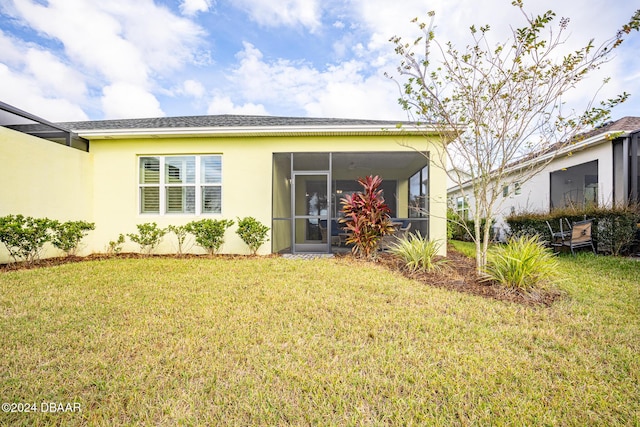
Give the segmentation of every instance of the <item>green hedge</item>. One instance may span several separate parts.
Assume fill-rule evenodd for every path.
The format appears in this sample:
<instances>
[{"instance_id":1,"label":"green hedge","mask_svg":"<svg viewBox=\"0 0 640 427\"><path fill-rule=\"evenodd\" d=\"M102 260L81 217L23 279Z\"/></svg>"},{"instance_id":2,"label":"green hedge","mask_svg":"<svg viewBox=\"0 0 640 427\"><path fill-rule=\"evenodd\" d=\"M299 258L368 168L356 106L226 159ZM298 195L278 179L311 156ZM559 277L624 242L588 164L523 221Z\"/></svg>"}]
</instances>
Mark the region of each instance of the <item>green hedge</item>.
<instances>
[{"instance_id":1,"label":"green hedge","mask_svg":"<svg viewBox=\"0 0 640 427\"><path fill-rule=\"evenodd\" d=\"M509 216L505 219L510 228L510 235L516 237L538 235L542 240L551 241L550 231L546 223L547 220L556 232L559 228L559 220L566 218L571 223L588 219L594 219L593 236L598 251L616 255L628 253L638 243L639 233L638 225L640 221L640 206L630 206L626 207L602 208L593 207L586 209L560 209L547 213L530 212Z\"/></svg>"},{"instance_id":2,"label":"green hedge","mask_svg":"<svg viewBox=\"0 0 640 427\"><path fill-rule=\"evenodd\" d=\"M464 241L473 241L472 235L459 223L460 219L456 213L452 209L448 209L447 218L447 238L450 239ZM474 220L465 220L464 222L471 233L474 233ZM496 220L493 220L491 229L490 230L490 240L494 240L494 230L493 226ZM483 218L481 221L481 228L484 228L486 220Z\"/></svg>"}]
</instances>

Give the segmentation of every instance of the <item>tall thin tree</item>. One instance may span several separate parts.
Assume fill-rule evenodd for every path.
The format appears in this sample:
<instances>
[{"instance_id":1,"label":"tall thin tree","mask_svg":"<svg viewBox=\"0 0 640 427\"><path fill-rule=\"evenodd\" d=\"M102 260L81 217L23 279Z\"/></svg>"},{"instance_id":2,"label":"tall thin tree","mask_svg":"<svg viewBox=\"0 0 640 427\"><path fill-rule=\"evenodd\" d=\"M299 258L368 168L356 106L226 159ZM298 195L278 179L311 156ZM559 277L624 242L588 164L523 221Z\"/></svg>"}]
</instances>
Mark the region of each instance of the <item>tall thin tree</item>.
<instances>
[{"instance_id":1,"label":"tall thin tree","mask_svg":"<svg viewBox=\"0 0 640 427\"><path fill-rule=\"evenodd\" d=\"M516 0L511 3L521 11L526 23L523 27L514 29L507 40L496 44L489 39L490 26L470 27L471 43L460 51L450 41L443 44L437 41L434 30L434 12L429 12L430 24L412 20L425 35L409 43L396 35L390 39L401 59L396 78L401 89L400 103L416 122L434 127L449 144L442 157L434 160L449 171L464 197L470 197L475 229L469 230L476 247L476 265L479 271L485 266L491 223L501 205L504 180L523 184L551 161L553 156L548 154L543 161L528 161L541 152L553 152L563 144L575 143L575 135L595 124L609 119L611 108L627 99L627 92L596 105L592 101L581 112L567 111L564 102L568 93L576 90L577 85L601 66L630 32L640 30L640 10L610 39L597 47L592 40L578 50L564 51L569 20L564 18L554 27L556 15L552 10L538 16L526 14L522 0Z\"/></svg>"}]
</instances>

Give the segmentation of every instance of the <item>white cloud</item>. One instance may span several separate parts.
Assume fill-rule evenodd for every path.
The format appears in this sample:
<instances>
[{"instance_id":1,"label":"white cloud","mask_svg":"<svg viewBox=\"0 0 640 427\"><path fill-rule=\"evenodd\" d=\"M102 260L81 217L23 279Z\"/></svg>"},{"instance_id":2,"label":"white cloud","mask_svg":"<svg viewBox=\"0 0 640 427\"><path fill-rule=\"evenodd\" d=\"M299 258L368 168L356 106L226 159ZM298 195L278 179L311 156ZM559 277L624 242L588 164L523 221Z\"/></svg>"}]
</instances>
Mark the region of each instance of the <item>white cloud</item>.
<instances>
[{"instance_id":1,"label":"white cloud","mask_svg":"<svg viewBox=\"0 0 640 427\"><path fill-rule=\"evenodd\" d=\"M228 114L241 115L269 115L263 105L250 103L246 103L242 105L236 106L228 96L215 96L208 106L207 114L212 115Z\"/></svg>"},{"instance_id":2,"label":"white cloud","mask_svg":"<svg viewBox=\"0 0 640 427\"><path fill-rule=\"evenodd\" d=\"M183 0L180 6L180 9L182 13L188 16L193 16L200 12L207 12L211 6L211 0Z\"/></svg>"},{"instance_id":3,"label":"white cloud","mask_svg":"<svg viewBox=\"0 0 640 427\"><path fill-rule=\"evenodd\" d=\"M54 56L50 52L46 52L33 48L31 48L26 51L25 60L26 66L24 71L31 75L37 81L39 86L43 92L52 96L59 96L74 102L83 103L87 90L83 75L67 65L62 63Z\"/></svg>"},{"instance_id":4,"label":"white cloud","mask_svg":"<svg viewBox=\"0 0 640 427\"><path fill-rule=\"evenodd\" d=\"M59 95L75 100L86 91L85 83L95 89L92 93L98 92L105 86L103 104L109 109L103 112L110 117L118 117L117 108L122 108L122 116L132 117L131 106L119 101L119 88L125 83L137 97L135 103L145 108L138 115L162 111L151 91L159 89L174 72L204 55L201 49L204 31L190 20L172 14L167 8L157 5L151 0L112 0L105 2L78 0L51 0L46 4L30 0L13 0L11 11L25 25L35 30L42 36L63 44L63 49L46 54L41 51L31 51L31 67L24 67L42 86L55 89ZM62 58L74 66L73 72L56 65L55 56ZM1 52L0 60L11 55ZM0 46L4 43L0 37ZM91 77L82 79L82 75Z\"/></svg>"},{"instance_id":5,"label":"white cloud","mask_svg":"<svg viewBox=\"0 0 640 427\"><path fill-rule=\"evenodd\" d=\"M87 116L82 109L75 104L64 98L50 98L43 96L43 92L37 81L26 75L19 73L12 72L5 64L0 63L0 99L4 102L8 103L50 121L79 121L88 120Z\"/></svg>"},{"instance_id":6,"label":"white cloud","mask_svg":"<svg viewBox=\"0 0 640 427\"><path fill-rule=\"evenodd\" d=\"M50 53L39 48L33 44L22 42L11 37L0 31L0 65L2 69L2 78L0 78L0 99L22 109L41 116L49 120L82 120L88 118L78 105L86 101L87 89L84 77L72 67Z\"/></svg>"},{"instance_id":7,"label":"white cloud","mask_svg":"<svg viewBox=\"0 0 640 427\"><path fill-rule=\"evenodd\" d=\"M198 81L192 80L188 80L183 83L182 93L195 98L202 98L205 93L205 87Z\"/></svg>"},{"instance_id":8,"label":"white cloud","mask_svg":"<svg viewBox=\"0 0 640 427\"><path fill-rule=\"evenodd\" d=\"M254 103L261 103L278 109L281 114L302 109L310 116L360 118L401 119L406 117L396 102L398 95L396 86L380 74L375 74L369 78L364 76L369 67L366 63L354 60L327 67L323 70L318 70L308 63L282 60L268 62L264 61L262 53L251 44L245 42L245 48L238 56L239 64L230 77L232 83L237 87L242 98Z\"/></svg>"},{"instance_id":9,"label":"white cloud","mask_svg":"<svg viewBox=\"0 0 640 427\"><path fill-rule=\"evenodd\" d=\"M153 94L135 85L124 82L118 82L103 88L102 106L106 119L126 118L160 117L165 115L161 108L159 103Z\"/></svg>"},{"instance_id":10,"label":"white cloud","mask_svg":"<svg viewBox=\"0 0 640 427\"><path fill-rule=\"evenodd\" d=\"M286 26L302 26L308 29L310 32L314 32L321 27L321 15L320 0L282 0L278 1L268 0L235 0L232 4L248 13L252 20L261 25L269 27Z\"/></svg>"},{"instance_id":11,"label":"white cloud","mask_svg":"<svg viewBox=\"0 0 640 427\"><path fill-rule=\"evenodd\" d=\"M412 42L421 32L409 21L417 16L420 21L430 22L426 14L430 9L436 12L434 23L436 38L442 44L449 40L460 49L473 42L470 36L469 27L490 24L489 45L506 41L511 34L511 29L524 26L526 22L519 9L504 1L490 0L480 3L475 0L433 0L427 4L420 0L406 0L401 8L385 0L352 0L351 19L361 23L360 30L365 29L369 36L364 49L358 49L358 45L354 45L354 54L363 60L368 57L370 65L381 71L394 71L400 60L388 39L395 34L401 36L408 42ZM540 15L550 9L557 13L552 26L557 33L560 17L570 17L569 28L565 34L568 38L561 48L564 54L585 45L590 39L595 39L597 45L609 39L623 23L629 19L635 9L633 5L614 7L605 2L591 1L577 9L573 2L558 2L554 0L541 0L524 4L528 15ZM635 58L638 54L623 44L612 61L604 65L598 73L594 73L587 84L570 94L567 101L584 106L593 96L605 76L611 76L613 81L602 90L601 97L610 97L625 90L620 86L628 69L619 65L623 58Z\"/></svg>"}]
</instances>

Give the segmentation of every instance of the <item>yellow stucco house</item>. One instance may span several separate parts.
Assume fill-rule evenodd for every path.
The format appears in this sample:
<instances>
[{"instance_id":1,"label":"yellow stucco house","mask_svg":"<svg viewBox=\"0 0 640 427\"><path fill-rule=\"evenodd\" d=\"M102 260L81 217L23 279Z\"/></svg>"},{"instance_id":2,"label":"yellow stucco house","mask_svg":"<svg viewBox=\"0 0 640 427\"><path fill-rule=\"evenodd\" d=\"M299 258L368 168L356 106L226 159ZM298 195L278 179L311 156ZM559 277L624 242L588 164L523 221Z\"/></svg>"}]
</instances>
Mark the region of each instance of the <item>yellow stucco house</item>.
<instances>
[{"instance_id":1,"label":"yellow stucco house","mask_svg":"<svg viewBox=\"0 0 640 427\"><path fill-rule=\"evenodd\" d=\"M396 122L366 120L241 116L228 115L96 121L54 124L0 102L0 215L19 214L61 220L84 220L94 222L96 227L83 242L82 254L104 252L108 243L120 234L136 232L136 223L155 222L160 226L179 225L202 218L229 219L251 215L271 228L268 242L258 253L331 253L342 243L338 223L341 196L358 190L357 177L379 174L383 179L384 196L392 211L391 216L430 238L446 240L446 173L429 159L440 158L444 144L436 135L412 126L398 128ZM247 248L236 234L235 226L227 231L222 253L247 253ZM156 252L175 252L175 236L167 235ZM54 256L62 254L50 246L44 256ZM5 249L0 247L0 262L9 261ZM135 251L138 246L127 242L124 251Z\"/></svg>"}]
</instances>

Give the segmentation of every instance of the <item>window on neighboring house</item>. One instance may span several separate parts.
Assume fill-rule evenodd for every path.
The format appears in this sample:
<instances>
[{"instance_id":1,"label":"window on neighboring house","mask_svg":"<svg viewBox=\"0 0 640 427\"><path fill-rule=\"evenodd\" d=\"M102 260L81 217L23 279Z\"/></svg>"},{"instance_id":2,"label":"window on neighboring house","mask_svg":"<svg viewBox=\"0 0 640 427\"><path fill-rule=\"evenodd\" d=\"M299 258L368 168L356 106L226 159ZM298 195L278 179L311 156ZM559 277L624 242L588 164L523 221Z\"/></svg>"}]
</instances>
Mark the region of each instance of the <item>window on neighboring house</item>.
<instances>
[{"instance_id":1,"label":"window on neighboring house","mask_svg":"<svg viewBox=\"0 0 640 427\"><path fill-rule=\"evenodd\" d=\"M139 191L140 213L147 214L184 214L221 213L222 159L221 155L192 155L188 156L145 156L139 157Z\"/></svg>"},{"instance_id":2,"label":"window on neighboring house","mask_svg":"<svg viewBox=\"0 0 640 427\"><path fill-rule=\"evenodd\" d=\"M509 187L508 185L504 185L502 191L503 198L504 197L508 197L509 193Z\"/></svg>"},{"instance_id":3,"label":"window on neighboring house","mask_svg":"<svg viewBox=\"0 0 640 427\"><path fill-rule=\"evenodd\" d=\"M460 196L456 198L456 212L461 219L463 220L467 220L469 216L469 208L467 199L463 196Z\"/></svg>"},{"instance_id":4,"label":"window on neighboring house","mask_svg":"<svg viewBox=\"0 0 640 427\"><path fill-rule=\"evenodd\" d=\"M517 181L514 185L514 194L516 195L520 195L521 193L521 184L518 182Z\"/></svg>"}]
</instances>

